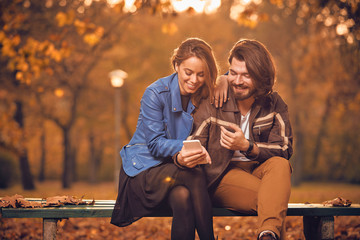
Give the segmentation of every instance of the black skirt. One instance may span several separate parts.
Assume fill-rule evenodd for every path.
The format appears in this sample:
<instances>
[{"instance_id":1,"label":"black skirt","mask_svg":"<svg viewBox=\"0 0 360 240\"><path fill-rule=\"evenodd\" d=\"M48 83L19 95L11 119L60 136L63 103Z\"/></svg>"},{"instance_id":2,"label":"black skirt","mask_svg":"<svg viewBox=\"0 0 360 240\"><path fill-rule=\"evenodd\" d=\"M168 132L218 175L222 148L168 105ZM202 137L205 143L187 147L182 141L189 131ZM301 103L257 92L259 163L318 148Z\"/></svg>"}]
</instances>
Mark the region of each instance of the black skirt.
<instances>
[{"instance_id":1,"label":"black skirt","mask_svg":"<svg viewBox=\"0 0 360 240\"><path fill-rule=\"evenodd\" d=\"M148 169L133 177L129 177L121 168L119 179L118 195L112 215L111 222L113 224L122 227L127 226L145 216L149 215L162 208L169 208L167 201L168 194L175 182L180 169L172 163L164 163L155 167Z\"/></svg>"}]
</instances>

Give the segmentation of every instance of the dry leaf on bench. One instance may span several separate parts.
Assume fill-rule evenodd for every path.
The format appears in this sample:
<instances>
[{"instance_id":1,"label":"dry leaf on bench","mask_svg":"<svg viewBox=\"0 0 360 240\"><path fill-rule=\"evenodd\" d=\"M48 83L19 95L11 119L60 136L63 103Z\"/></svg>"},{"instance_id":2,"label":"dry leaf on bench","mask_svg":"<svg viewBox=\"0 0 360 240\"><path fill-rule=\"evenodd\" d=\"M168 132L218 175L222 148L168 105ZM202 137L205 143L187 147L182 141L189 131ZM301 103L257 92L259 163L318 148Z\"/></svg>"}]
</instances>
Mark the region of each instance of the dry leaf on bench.
<instances>
[{"instance_id":1,"label":"dry leaf on bench","mask_svg":"<svg viewBox=\"0 0 360 240\"><path fill-rule=\"evenodd\" d=\"M353 203L349 200L345 199L341 197L337 197L337 198L323 202L322 204L325 206L329 206L344 207L348 207Z\"/></svg>"},{"instance_id":2,"label":"dry leaf on bench","mask_svg":"<svg viewBox=\"0 0 360 240\"><path fill-rule=\"evenodd\" d=\"M53 196L55 197L50 197L46 198L46 204L43 206L45 207L50 206L54 206L71 205L87 205L87 203L81 199L83 198L78 198L71 196Z\"/></svg>"},{"instance_id":3,"label":"dry leaf on bench","mask_svg":"<svg viewBox=\"0 0 360 240\"><path fill-rule=\"evenodd\" d=\"M34 208L41 207L41 203L37 202L29 201L25 199L22 195L14 194L16 195L11 196L7 196L0 199L0 207L4 207L5 208L9 207L14 208Z\"/></svg>"}]
</instances>

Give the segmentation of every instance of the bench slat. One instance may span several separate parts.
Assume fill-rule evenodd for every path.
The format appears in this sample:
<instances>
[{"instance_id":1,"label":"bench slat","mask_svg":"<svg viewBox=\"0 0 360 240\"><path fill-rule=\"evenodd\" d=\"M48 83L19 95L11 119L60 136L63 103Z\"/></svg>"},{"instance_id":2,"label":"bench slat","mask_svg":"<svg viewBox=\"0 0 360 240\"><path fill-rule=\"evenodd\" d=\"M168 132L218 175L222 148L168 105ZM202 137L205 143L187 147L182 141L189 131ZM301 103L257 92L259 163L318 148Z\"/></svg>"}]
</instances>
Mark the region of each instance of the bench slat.
<instances>
[{"instance_id":1,"label":"bench slat","mask_svg":"<svg viewBox=\"0 0 360 240\"><path fill-rule=\"evenodd\" d=\"M108 201L96 201L94 205L69 205L58 207L34 208L1 208L1 216L4 218L72 218L95 217L111 217L115 201L110 200ZM360 204L354 204L349 207L332 207L324 206L321 204L302 204L290 203L288 208L287 215L290 216L360 216ZM241 213L222 208L213 208L213 216L256 216L256 214ZM167 217L171 216L171 212L167 211L160 211L151 215L150 217Z\"/></svg>"}]
</instances>

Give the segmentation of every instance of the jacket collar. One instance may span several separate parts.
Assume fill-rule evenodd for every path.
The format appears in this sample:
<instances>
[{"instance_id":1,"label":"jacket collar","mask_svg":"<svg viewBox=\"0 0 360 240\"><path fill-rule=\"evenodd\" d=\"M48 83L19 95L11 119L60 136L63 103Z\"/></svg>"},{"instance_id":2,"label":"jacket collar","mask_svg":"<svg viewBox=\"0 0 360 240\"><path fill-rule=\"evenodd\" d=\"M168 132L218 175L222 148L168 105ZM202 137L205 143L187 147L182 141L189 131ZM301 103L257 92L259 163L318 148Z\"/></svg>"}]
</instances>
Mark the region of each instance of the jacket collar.
<instances>
[{"instance_id":1,"label":"jacket collar","mask_svg":"<svg viewBox=\"0 0 360 240\"><path fill-rule=\"evenodd\" d=\"M223 105L222 110L222 111L231 112L239 112L239 110L236 103L235 97L234 95L231 87L229 87L229 92L228 90L229 97L227 103Z\"/></svg>"},{"instance_id":2,"label":"jacket collar","mask_svg":"<svg viewBox=\"0 0 360 240\"><path fill-rule=\"evenodd\" d=\"M171 75L172 77L169 84L170 88L172 105L172 112L179 112L183 111L182 107L180 89L178 79L178 75L177 73L173 73L175 74ZM188 112L187 111L189 108L190 114L195 108L190 98L188 106L188 109L184 109L184 111Z\"/></svg>"}]
</instances>

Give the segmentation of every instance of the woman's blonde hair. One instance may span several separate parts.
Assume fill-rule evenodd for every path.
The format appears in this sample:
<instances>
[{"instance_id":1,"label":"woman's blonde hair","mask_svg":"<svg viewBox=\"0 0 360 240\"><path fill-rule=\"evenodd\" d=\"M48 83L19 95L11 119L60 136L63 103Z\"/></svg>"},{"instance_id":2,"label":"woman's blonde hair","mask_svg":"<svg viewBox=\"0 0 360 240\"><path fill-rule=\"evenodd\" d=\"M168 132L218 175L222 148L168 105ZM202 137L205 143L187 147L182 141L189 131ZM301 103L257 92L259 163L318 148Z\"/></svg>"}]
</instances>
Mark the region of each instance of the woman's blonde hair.
<instances>
[{"instance_id":1,"label":"woman's blonde hair","mask_svg":"<svg viewBox=\"0 0 360 240\"><path fill-rule=\"evenodd\" d=\"M180 44L180 46L174 50L173 57L172 55L171 62L173 67L175 70L175 66L179 66L182 62L191 57L197 57L205 63L205 83L197 92L192 95L192 100L194 105L198 105L201 99L208 97L212 98L216 81L218 74L218 69L214 54L210 45L203 40L198 38L188 38Z\"/></svg>"}]
</instances>

